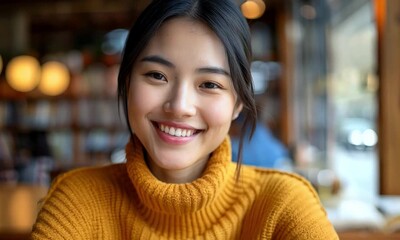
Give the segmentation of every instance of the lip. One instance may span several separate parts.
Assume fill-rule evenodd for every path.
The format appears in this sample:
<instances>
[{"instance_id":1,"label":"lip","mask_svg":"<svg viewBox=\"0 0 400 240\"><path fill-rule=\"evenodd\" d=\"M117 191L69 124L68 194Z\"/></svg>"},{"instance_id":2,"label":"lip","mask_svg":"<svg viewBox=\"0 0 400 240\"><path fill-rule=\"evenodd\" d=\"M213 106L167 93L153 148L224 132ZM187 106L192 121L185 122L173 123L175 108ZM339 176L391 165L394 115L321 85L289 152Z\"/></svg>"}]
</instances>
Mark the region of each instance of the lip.
<instances>
[{"instance_id":1,"label":"lip","mask_svg":"<svg viewBox=\"0 0 400 240\"><path fill-rule=\"evenodd\" d=\"M184 129L197 131L201 131L201 129L199 129L195 128L190 125L182 123L171 122L167 122L166 121L162 122L153 122L154 126L158 128L158 125L162 124L166 126L178 128Z\"/></svg>"},{"instance_id":2,"label":"lip","mask_svg":"<svg viewBox=\"0 0 400 240\"><path fill-rule=\"evenodd\" d=\"M194 140L198 134L202 131L201 129L197 129L187 124L171 122L156 122L152 121L153 125L157 133L161 140L162 140L166 143L174 145L183 145L188 143ZM166 126L179 128L196 131L195 132L195 133L189 137L178 137L170 135L160 130L159 127L160 123Z\"/></svg>"}]
</instances>

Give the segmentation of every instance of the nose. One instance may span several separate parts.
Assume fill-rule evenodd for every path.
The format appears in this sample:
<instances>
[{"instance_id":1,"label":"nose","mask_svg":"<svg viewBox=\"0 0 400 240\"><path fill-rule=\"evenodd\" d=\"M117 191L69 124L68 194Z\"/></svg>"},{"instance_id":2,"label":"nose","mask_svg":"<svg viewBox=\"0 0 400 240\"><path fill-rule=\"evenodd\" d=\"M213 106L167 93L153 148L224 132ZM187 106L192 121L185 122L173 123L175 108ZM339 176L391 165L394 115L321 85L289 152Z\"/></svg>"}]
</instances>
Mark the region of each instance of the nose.
<instances>
[{"instance_id":1,"label":"nose","mask_svg":"<svg viewBox=\"0 0 400 240\"><path fill-rule=\"evenodd\" d=\"M194 103L194 99L195 97L192 93L190 86L183 84L179 84L176 86L174 86L168 99L164 104L163 108L165 112L171 114L175 117L180 118L190 117L195 115L196 113L196 108Z\"/></svg>"}]
</instances>

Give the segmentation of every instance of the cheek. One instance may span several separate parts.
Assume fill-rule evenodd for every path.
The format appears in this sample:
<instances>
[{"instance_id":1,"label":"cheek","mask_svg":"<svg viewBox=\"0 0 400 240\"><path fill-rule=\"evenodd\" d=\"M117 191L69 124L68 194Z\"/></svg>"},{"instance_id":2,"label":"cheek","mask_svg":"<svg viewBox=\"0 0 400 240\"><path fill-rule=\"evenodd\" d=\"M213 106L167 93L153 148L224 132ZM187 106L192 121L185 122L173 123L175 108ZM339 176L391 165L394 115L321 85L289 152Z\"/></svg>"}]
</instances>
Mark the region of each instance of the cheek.
<instances>
[{"instance_id":1,"label":"cheek","mask_svg":"<svg viewBox=\"0 0 400 240\"><path fill-rule=\"evenodd\" d=\"M231 124L234 107L234 101L229 98L225 98L224 100L214 101L211 103L207 104L205 108L204 109L205 113L204 115L210 127L212 126L225 128L229 128L230 124Z\"/></svg>"},{"instance_id":2,"label":"cheek","mask_svg":"<svg viewBox=\"0 0 400 240\"><path fill-rule=\"evenodd\" d=\"M146 90L145 87L139 84L135 84L134 80L132 80L129 90L128 99L128 107L129 119L131 127L133 127L138 124L138 120L139 121L144 118L144 117L150 110L154 104L154 98L149 97L149 91Z\"/></svg>"}]
</instances>

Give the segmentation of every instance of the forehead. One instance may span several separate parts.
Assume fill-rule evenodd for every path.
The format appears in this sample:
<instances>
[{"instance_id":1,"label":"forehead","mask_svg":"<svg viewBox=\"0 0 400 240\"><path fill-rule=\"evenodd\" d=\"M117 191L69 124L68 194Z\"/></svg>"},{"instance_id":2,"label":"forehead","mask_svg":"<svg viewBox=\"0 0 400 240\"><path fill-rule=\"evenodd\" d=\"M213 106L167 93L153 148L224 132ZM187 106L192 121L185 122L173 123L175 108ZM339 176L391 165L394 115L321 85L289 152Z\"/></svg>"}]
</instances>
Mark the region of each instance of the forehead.
<instances>
[{"instance_id":1,"label":"forehead","mask_svg":"<svg viewBox=\"0 0 400 240\"><path fill-rule=\"evenodd\" d=\"M222 42L214 32L205 24L199 21L184 17L178 17L165 21L150 40L147 46L143 51L141 55L160 55L171 60L177 59L189 58L194 61L196 60L205 64L211 64L224 65L220 67L226 67L226 70L229 70L225 48Z\"/></svg>"},{"instance_id":2,"label":"forehead","mask_svg":"<svg viewBox=\"0 0 400 240\"><path fill-rule=\"evenodd\" d=\"M179 30L185 30L187 33L203 35L210 35L208 36L216 39L214 40L219 40L215 33L205 24L203 22L187 17L174 17L172 18L167 20L163 23L162 23L160 27L156 33L156 35L168 35L175 32Z\"/></svg>"}]
</instances>

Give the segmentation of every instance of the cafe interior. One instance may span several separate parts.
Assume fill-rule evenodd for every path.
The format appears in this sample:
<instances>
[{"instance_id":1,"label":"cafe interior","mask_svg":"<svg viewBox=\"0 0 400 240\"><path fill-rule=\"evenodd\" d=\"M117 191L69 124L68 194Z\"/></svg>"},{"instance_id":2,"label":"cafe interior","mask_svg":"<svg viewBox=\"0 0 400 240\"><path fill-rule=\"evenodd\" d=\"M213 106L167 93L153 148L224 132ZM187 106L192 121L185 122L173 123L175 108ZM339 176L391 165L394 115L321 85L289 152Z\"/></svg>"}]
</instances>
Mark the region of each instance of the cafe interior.
<instances>
[{"instance_id":1,"label":"cafe interior","mask_svg":"<svg viewBox=\"0 0 400 240\"><path fill-rule=\"evenodd\" d=\"M400 0L234 0L240 8L250 27L252 39L252 57L251 70L261 126L268 132L267 138L253 139L255 146L267 150L261 153L262 160L245 163L297 173L308 179L316 190L331 222L342 239L400 239L400 132ZM117 80L120 58L129 29L150 0L90 0L86 1L68 0L0 0L0 239L28 239L42 199L57 176L74 168L123 163L125 159L124 148L130 135L120 111L117 98Z\"/></svg>"}]
</instances>

